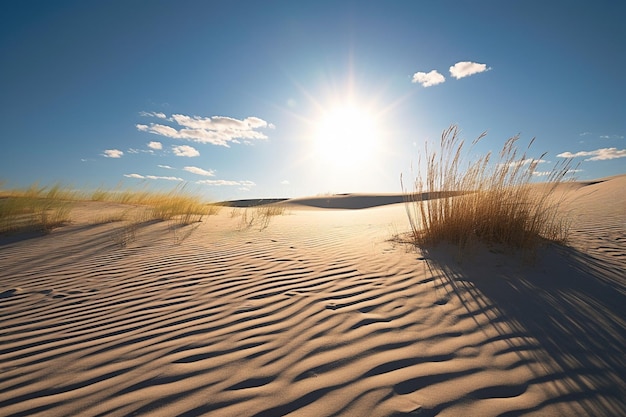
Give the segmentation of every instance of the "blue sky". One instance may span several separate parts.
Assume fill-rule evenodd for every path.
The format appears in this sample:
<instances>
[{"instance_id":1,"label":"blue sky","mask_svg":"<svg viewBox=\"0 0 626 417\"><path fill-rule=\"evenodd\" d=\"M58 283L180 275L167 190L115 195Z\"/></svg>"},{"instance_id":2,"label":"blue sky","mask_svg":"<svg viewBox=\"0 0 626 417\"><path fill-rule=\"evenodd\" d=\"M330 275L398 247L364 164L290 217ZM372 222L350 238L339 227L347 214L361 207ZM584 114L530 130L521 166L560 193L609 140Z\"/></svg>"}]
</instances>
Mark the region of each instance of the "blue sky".
<instances>
[{"instance_id":1,"label":"blue sky","mask_svg":"<svg viewBox=\"0 0 626 417\"><path fill-rule=\"evenodd\" d=\"M626 173L626 44L625 5L619 1L314 1L25 1L4 2L0 19L0 136L0 178L7 187L58 181L82 189L117 186L171 188L181 183L214 199L306 196L331 192L400 192L399 173L407 174L427 142L437 141L442 130L455 123L469 142L485 130L489 133L474 152L498 151L506 139L519 133L524 144L536 137L530 156L548 153L538 170L547 170L566 155L580 163L578 178L589 179Z\"/></svg>"}]
</instances>

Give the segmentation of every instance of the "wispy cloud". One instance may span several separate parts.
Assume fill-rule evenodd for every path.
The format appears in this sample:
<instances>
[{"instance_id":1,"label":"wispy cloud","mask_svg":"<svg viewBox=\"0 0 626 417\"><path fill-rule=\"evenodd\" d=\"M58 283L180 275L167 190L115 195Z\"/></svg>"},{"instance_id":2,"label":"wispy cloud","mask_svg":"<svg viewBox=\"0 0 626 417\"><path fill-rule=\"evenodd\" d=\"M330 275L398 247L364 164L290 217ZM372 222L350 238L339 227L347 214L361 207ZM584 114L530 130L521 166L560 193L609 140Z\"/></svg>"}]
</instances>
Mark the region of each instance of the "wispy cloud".
<instances>
[{"instance_id":1,"label":"wispy cloud","mask_svg":"<svg viewBox=\"0 0 626 417\"><path fill-rule=\"evenodd\" d=\"M600 138L603 139L624 139L624 136L622 135L601 135Z\"/></svg>"},{"instance_id":2,"label":"wispy cloud","mask_svg":"<svg viewBox=\"0 0 626 417\"><path fill-rule=\"evenodd\" d=\"M585 161L589 161L608 160L626 157L626 149L619 150L616 148L602 148L597 150L589 151L580 151L575 153L569 152L564 152L557 155L557 157L567 158L588 157Z\"/></svg>"},{"instance_id":3,"label":"wispy cloud","mask_svg":"<svg viewBox=\"0 0 626 417\"><path fill-rule=\"evenodd\" d=\"M436 70L432 70L428 73L422 72L417 72L413 75L412 82L421 84L424 87L428 87L436 85L445 82L445 77Z\"/></svg>"},{"instance_id":4,"label":"wispy cloud","mask_svg":"<svg viewBox=\"0 0 626 417\"><path fill-rule=\"evenodd\" d=\"M169 170L173 170L174 168L168 165L156 165L160 168L169 169Z\"/></svg>"},{"instance_id":5,"label":"wispy cloud","mask_svg":"<svg viewBox=\"0 0 626 417\"><path fill-rule=\"evenodd\" d=\"M206 170L198 167L192 166L187 166L182 169L184 170L191 173L198 175L205 176L213 176L215 175L215 171L211 170Z\"/></svg>"},{"instance_id":6,"label":"wispy cloud","mask_svg":"<svg viewBox=\"0 0 626 417\"><path fill-rule=\"evenodd\" d=\"M134 173L132 174L124 174L125 177L137 179L142 179L159 180L180 181L185 181L181 178L172 176L161 176L147 175L143 175Z\"/></svg>"},{"instance_id":7,"label":"wispy cloud","mask_svg":"<svg viewBox=\"0 0 626 417\"><path fill-rule=\"evenodd\" d=\"M199 151L197 151L194 147L186 145L179 145L177 146L172 146L173 151L176 156L187 157L195 157L200 155Z\"/></svg>"},{"instance_id":8,"label":"wispy cloud","mask_svg":"<svg viewBox=\"0 0 626 417\"><path fill-rule=\"evenodd\" d=\"M254 182L245 180L244 181L222 180L200 180L195 183L204 185L215 186L238 186L251 187L256 185Z\"/></svg>"},{"instance_id":9,"label":"wispy cloud","mask_svg":"<svg viewBox=\"0 0 626 417\"><path fill-rule=\"evenodd\" d=\"M124 154L124 152L120 150L116 149L108 149L104 151L103 156L109 158L121 158Z\"/></svg>"},{"instance_id":10,"label":"wispy cloud","mask_svg":"<svg viewBox=\"0 0 626 417\"><path fill-rule=\"evenodd\" d=\"M139 114L144 117L156 117L162 119L166 119L167 117L164 113L160 112L149 112L141 111Z\"/></svg>"},{"instance_id":11,"label":"wispy cloud","mask_svg":"<svg viewBox=\"0 0 626 417\"><path fill-rule=\"evenodd\" d=\"M538 159L526 158L528 159L524 159L516 161L515 161L505 164L499 164L502 165L509 166L511 167L524 166L532 164L535 164L535 166L542 163L547 163L551 162L543 159Z\"/></svg>"},{"instance_id":12,"label":"wispy cloud","mask_svg":"<svg viewBox=\"0 0 626 417\"><path fill-rule=\"evenodd\" d=\"M461 62L458 62L449 68L450 73L454 78L459 79L479 73L487 71L492 69L485 64L477 63L469 61L465 61Z\"/></svg>"},{"instance_id":13,"label":"wispy cloud","mask_svg":"<svg viewBox=\"0 0 626 417\"><path fill-rule=\"evenodd\" d=\"M155 150L161 150L162 148L162 143L157 141L150 141L147 146L148 146L148 148Z\"/></svg>"},{"instance_id":14,"label":"wispy cloud","mask_svg":"<svg viewBox=\"0 0 626 417\"><path fill-rule=\"evenodd\" d=\"M190 116L179 114L174 114L168 119L178 126L173 127L168 125L151 123L149 125L143 124L137 124L136 127L139 131L143 131L170 138L183 139L201 143L206 143L229 147L229 142L233 142L238 139L245 140L263 140L269 138L257 129L268 128L272 129L276 126L257 117L249 117L242 120L221 116L206 117Z\"/></svg>"}]
</instances>

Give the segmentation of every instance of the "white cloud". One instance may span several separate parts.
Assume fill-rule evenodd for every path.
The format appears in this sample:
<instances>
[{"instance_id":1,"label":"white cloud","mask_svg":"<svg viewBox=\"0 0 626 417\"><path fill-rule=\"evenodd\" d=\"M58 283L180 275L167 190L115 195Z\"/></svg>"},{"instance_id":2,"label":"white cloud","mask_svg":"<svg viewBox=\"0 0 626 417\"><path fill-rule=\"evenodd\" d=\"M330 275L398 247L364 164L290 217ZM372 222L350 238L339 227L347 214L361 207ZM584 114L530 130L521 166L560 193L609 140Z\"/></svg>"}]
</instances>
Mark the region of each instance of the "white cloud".
<instances>
[{"instance_id":1,"label":"white cloud","mask_svg":"<svg viewBox=\"0 0 626 417\"><path fill-rule=\"evenodd\" d=\"M290 185L290 182L287 180L283 180L282 182L281 180L281 185Z\"/></svg>"},{"instance_id":2,"label":"white cloud","mask_svg":"<svg viewBox=\"0 0 626 417\"><path fill-rule=\"evenodd\" d=\"M559 157L566 158L587 157L591 157L584 160L589 161L608 160L626 157L626 149L619 150L616 148L602 148L597 150L589 151L582 151L574 153L570 152L564 152L556 156Z\"/></svg>"},{"instance_id":3,"label":"white cloud","mask_svg":"<svg viewBox=\"0 0 626 417\"><path fill-rule=\"evenodd\" d=\"M173 170L174 168L168 165L156 165L161 168Z\"/></svg>"},{"instance_id":4,"label":"white cloud","mask_svg":"<svg viewBox=\"0 0 626 417\"><path fill-rule=\"evenodd\" d=\"M454 78L458 79L473 75L479 73L487 71L491 69L486 66L486 64L482 64L468 61L463 61L455 64L449 68L450 73Z\"/></svg>"},{"instance_id":5,"label":"white cloud","mask_svg":"<svg viewBox=\"0 0 626 417\"><path fill-rule=\"evenodd\" d=\"M164 113L160 112L149 112L141 111L139 114L144 117L156 117L162 119L166 119L167 117Z\"/></svg>"},{"instance_id":6,"label":"white cloud","mask_svg":"<svg viewBox=\"0 0 626 417\"><path fill-rule=\"evenodd\" d=\"M180 145L178 146L172 146L173 151L176 156L189 157L195 157L200 155L200 153L194 148L190 146L186 145Z\"/></svg>"},{"instance_id":7,"label":"white cloud","mask_svg":"<svg viewBox=\"0 0 626 417\"><path fill-rule=\"evenodd\" d=\"M125 153L117 149L109 149L104 151L103 156L109 158L121 158L123 155Z\"/></svg>"},{"instance_id":8,"label":"white cloud","mask_svg":"<svg viewBox=\"0 0 626 417\"><path fill-rule=\"evenodd\" d=\"M253 182L244 180L245 181L222 180L200 180L195 183L200 184L214 186L238 186L251 187L257 185Z\"/></svg>"},{"instance_id":9,"label":"white cloud","mask_svg":"<svg viewBox=\"0 0 626 417\"><path fill-rule=\"evenodd\" d=\"M150 141L147 146L151 149L156 150L161 150L162 148L162 143L157 141Z\"/></svg>"},{"instance_id":10,"label":"white cloud","mask_svg":"<svg viewBox=\"0 0 626 417\"><path fill-rule=\"evenodd\" d=\"M257 140L268 139L265 134L257 130L261 128L275 128L274 124L269 124L265 121L257 117L251 117L241 120L233 118L221 116L206 117L190 116L179 114L173 114L170 120L177 124L177 128L161 124L152 123L149 125L141 124L137 124L136 127L139 131L149 132L157 135L179 139L184 139L200 143L208 143L228 147L229 143L238 139L249 140Z\"/></svg>"},{"instance_id":11,"label":"white cloud","mask_svg":"<svg viewBox=\"0 0 626 417\"><path fill-rule=\"evenodd\" d=\"M538 159L526 158L528 159L524 159L516 161L515 161L505 164L499 164L501 165L505 165L513 167L520 166L524 166L529 165L534 163L536 165L543 163L549 163L549 161L542 159Z\"/></svg>"},{"instance_id":12,"label":"white cloud","mask_svg":"<svg viewBox=\"0 0 626 417\"><path fill-rule=\"evenodd\" d=\"M215 175L215 171L211 170L205 170L201 168L193 166L187 166L182 169L184 170L198 175L207 176L213 176Z\"/></svg>"},{"instance_id":13,"label":"white cloud","mask_svg":"<svg viewBox=\"0 0 626 417\"><path fill-rule=\"evenodd\" d=\"M427 87L436 85L445 82L445 77L441 74L435 70L433 70L427 73L423 72L418 72L413 75L412 83L420 83L423 87Z\"/></svg>"},{"instance_id":14,"label":"white cloud","mask_svg":"<svg viewBox=\"0 0 626 417\"><path fill-rule=\"evenodd\" d=\"M181 178L172 176L166 176L142 175L134 173L132 174L124 174L125 177L137 179L142 179L159 180L180 181L185 181Z\"/></svg>"},{"instance_id":15,"label":"white cloud","mask_svg":"<svg viewBox=\"0 0 626 417\"><path fill-rule=\"evenodd\" d=\"M603 139L622 139L625 137L621 135L601 135L600 138Z\"/></svg>"}]
</instances>

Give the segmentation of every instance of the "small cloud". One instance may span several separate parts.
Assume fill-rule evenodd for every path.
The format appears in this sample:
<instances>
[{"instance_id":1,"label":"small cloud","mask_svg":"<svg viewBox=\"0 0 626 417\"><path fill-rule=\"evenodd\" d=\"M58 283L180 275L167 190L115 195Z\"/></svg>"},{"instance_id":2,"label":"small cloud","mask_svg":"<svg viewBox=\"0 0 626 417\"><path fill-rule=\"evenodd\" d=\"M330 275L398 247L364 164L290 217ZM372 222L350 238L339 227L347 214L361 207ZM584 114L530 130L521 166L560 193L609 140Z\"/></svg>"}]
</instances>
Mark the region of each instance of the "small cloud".
<instances>
[{"instance_id":1,"label":"small cloud","mask_svg":"<svg viewBox=\"0 0 626 417\"><path fill-rule=\"evenodd\" d=\"M215 175L215 171L211 170L204 170L204 169L193 166L187 166L182 169L184 170L198 175L207 176L213 176Z\"/></svg>"},{"instance_id":2,"label":"small cloud","mask_svg":"<svg viewBox=\"0 0 626 417\"><path fill-rule=\"evenodd\" d=\"M469 61L463 61L455 64L449 68L450 73L454 78L459 79L479 73L488 71L492 68L486 66L486 64L482 64Z\"/></svg>"},{"instance_id":3,"label":"small cloud","mask_svg":"<svg viewBox=\"0 0 626 417\"><path fill-rule=\"evenodd\" d=\"M150 149L157 150L161 150L162 148L162 143L157 141L150 141L147 145Z\"/></svg>"},{"instance_id":4,"label":"small cloud","mask_svg":"<svg viewBox=\"0 0 626 417\"><path fill-rule=\"evenodd\" d=\"M172 146L173 151L176 156L189 157L195 157L200 155L200 154L196 149L191 146L185 145L180 145L178 146Z\"/></svg>"},{"instance_id":5,"label":"small cloud","mask_svg":"<svg viewBox=\"0 0 626 417\"><path fill-rule=\"evenodd\" d=\"M616 148L602 148L597 150L589 151L582 151L574 153L570 152L564 152L557 155L557 157L566 158L591 157L584 160L589 161L608 160L626 157L626 149L619 150Z\"/></svg>"},{"instance_id":6,"label":"small cloud","mask_svg":"<svg viewBox=\"0 0 626 417\"><path fill-rule=\"evenodd\" d=\"M127 153L132 154L136 154L140 153L140 150L133 148L129 148L127 151Z\"/></svg>"},{"instance_id":7,"label":"small cloud","mask_svg":"<svg viewBox=\"0 0 626 417\"><path fill-rule=\"evenodd\" d=\"M580 133L579 136L587 136L592 135L592 133L587 131Z\"/></svg>"},{"instance_id":8,"label":"small cloud","mask_svg":"<svg viewBox=\"0 0 626 417\"><path fill-rule=\"evenodd\" d=\"M121 158L123 155L125 153L117 149L109 149L104 151L103 156L109 158Z\"/></svg>"},{"instance_id":9,"label":"small cloud","mask_svg":"<svg viewBox=\"0 0 626 417\"><path fill-rule=\"evenodd\" d=\"M290 182L288 180L284 180L279 184L284 185L290 185Z\"/></svg>"},{"instance_id":10,"label":"small cloud","mask_svg":"<svg viewBox=\"0 0 626 417\"><path fill-rule=\"evenodd\" d=\"M424 87L428 87L436 85L445 82L445 77L441 74L435 70L433 70L427 73L423 72L418 72L414 74L412 79L412 83L420 83Z\"/></svg>"},{"instance_id":11,"label":"small cloud","mask_svg":"<svg viewBox=\"0 0 626 417\"><path fill-rule=\"evenodd\" d=\"M599 137L602 139L622 139L625 137L621 135L603 135Z\"/></svg>"},{"instance_id":12,"label":"small cloud","mask_svg":"<svg viewBox=\"0 0 626 417\"><path fill-rule=\"evenodd\" d=\"M169 169L169 170L173 170L174 168L168 165L156 165L160 168Z\"/></svg>"},{"instance_id":13,"label":"small cloud","mask_svg":"<svg viewBox=\"0 0 626 417\"><path fill-rule=\"evenodd\" d=\"M144 175L134 173L132 174L124 174L124 176L128 178L141 179L159 180L178 181L184 181L182 178L170 176L166 176Z\"/></svg>"},{"instance_id":14,"label":"small cloud","mask_svg":"<svg viewBox=\"0 0 626 417\"><path fill-rule=\"evenodd\" d=\"M251 181L247 181L219 180L200 180L196 182L198 184L214 186L236 186L251 187L257 185Z\"/></svg>"}]
</instances>

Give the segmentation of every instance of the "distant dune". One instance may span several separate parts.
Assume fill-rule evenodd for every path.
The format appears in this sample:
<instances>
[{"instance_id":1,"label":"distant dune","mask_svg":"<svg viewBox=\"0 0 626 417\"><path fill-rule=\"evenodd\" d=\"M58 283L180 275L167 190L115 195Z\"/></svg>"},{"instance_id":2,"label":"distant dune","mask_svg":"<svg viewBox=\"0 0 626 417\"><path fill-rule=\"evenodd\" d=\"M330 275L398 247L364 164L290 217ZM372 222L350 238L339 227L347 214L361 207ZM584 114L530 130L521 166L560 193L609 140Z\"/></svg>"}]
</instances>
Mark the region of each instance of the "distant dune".
<instances>
[{"instance_id":1,"label":"distant dune","mask_svg":"<svg viewBox=\"0 0 626 417\"><path fill-rule=\"evenodd\" d=\"M154 221L136 224L97 221L129 208L119 204L90 202L77 205L70 224L43 235L0 236L0 415L69 416L286 416L626 416L626 175L564 185L562 213L572 217L570 246L546 245L531 260L501 247L474 247L462 253L444 245L423 252L392 237L409 230L402 194L352 194L271 201L286 206L287 211L260 228L254 221L256 201L248 200L188 226Z\"/></svg>"}]
</instances>

